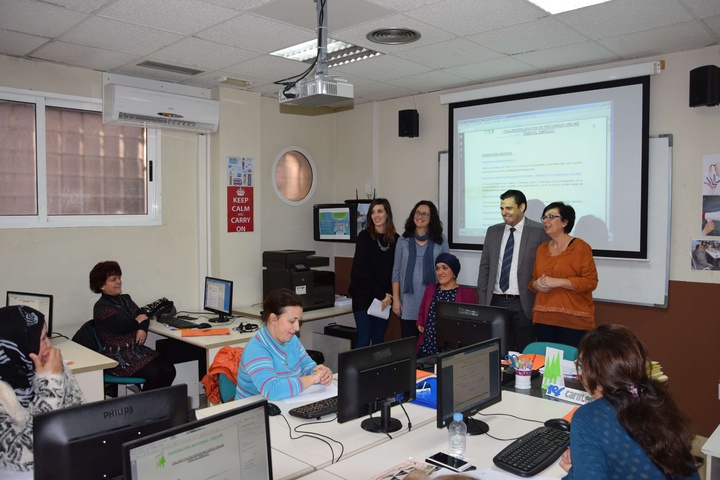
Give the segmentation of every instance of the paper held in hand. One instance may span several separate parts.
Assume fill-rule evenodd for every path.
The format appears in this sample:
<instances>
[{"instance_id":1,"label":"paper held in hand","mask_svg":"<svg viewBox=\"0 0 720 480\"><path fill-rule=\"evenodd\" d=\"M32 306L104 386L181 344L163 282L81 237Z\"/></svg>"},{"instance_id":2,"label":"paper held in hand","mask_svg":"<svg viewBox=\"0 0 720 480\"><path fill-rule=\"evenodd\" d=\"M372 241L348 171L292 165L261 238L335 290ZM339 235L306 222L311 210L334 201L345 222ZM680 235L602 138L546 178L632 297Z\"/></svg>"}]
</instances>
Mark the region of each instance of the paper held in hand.
<instances>
[{"instance_id":1,"label":"paper held in hand","mask_svg":"<svg viewBox=\"0 0 720 480\"><path fill-rule=\"evenodd\" d=\"M391 307L389 306L383 310L382 307L382 303L379 299L374 299L371 305L368 309L367 313L370 315L387 320L389 318Z\"/></svg>"}]
</instances>

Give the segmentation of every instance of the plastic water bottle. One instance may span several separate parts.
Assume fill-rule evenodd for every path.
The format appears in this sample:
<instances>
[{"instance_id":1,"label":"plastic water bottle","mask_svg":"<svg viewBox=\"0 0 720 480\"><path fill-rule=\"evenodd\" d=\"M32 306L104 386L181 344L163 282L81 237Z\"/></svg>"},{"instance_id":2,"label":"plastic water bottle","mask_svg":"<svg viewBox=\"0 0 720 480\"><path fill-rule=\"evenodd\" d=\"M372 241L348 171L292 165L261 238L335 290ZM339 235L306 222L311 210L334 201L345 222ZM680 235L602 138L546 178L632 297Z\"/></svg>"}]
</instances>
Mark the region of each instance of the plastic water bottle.
<instances>
[{"instance_id":1,"label":"plastic water bottle","mask_svg":"<svg viewBox=\"0 0 720 480\"><path fill-rule=\"evenodd\" d=\"M459 458L464 458L466 450L467 427L463 420L463 416L462 413L456 412L453 416L453 420L448 427L449 439L449 444L448 446L450 454Z\"/></svg>"}]
</instances>

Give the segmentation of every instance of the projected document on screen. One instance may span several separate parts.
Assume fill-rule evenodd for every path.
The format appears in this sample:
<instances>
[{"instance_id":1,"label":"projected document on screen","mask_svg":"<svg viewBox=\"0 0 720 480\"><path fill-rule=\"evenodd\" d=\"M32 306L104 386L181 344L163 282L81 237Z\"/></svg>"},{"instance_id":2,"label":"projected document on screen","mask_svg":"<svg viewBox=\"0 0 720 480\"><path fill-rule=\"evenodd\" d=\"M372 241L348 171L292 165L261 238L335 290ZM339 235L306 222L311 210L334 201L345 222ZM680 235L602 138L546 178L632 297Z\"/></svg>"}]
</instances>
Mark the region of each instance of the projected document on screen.
<instances>
[{"instance_id":1,"label":"projected document on screen","mask_svg":"<svg viewBox=\"0 0 720 480\"><path fill-rule=\"evenodd\" d=\"M645 84L633 78L634 84L596 84L555 91L551 94L544 92L451 105L451 122L453 137L451 152L450 241L453 248L480 248L488 227L502 221L499 212L501 194L509 189L521 190L528 199L528 217L538 221L544 206L554 201L562 201L573 206L577 214L574 234L588 241L594 249L610 252L610 256L641 257L644 253L643 231L644 227L643 199L646 192L647 152L646 97Z\"/></svg>"}]
</instances>

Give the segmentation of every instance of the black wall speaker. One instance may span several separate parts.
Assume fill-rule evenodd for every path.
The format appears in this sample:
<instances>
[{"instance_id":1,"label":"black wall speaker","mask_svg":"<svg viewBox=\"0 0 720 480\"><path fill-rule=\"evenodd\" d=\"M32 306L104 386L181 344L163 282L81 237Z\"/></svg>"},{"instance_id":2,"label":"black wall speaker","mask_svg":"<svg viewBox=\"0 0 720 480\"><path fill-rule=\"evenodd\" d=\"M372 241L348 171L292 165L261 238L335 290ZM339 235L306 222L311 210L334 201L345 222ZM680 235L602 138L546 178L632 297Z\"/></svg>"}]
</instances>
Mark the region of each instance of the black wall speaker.
<instances>
[{"instance_id":1,"label":"black wall speaker","mask_svg":"<svg viewBox=\"0 0 720 480\"><path fill-rule=\"evenodd\" d=\"M399 137L415 137L419 136L419 115L417 110L401 110L398 117L399 133Z\"/></svg>"},{"instance_id":2,"label":"black wall speaker","mask_svg":"<svg viewBox=\"0 0 720 480\"><path fill-rule=\"evenodd\" d=\"M706 106L715 106L720 104L720 67L713 65L701 66L690 71L689 107Z\"/></svg>"}]
</instances>

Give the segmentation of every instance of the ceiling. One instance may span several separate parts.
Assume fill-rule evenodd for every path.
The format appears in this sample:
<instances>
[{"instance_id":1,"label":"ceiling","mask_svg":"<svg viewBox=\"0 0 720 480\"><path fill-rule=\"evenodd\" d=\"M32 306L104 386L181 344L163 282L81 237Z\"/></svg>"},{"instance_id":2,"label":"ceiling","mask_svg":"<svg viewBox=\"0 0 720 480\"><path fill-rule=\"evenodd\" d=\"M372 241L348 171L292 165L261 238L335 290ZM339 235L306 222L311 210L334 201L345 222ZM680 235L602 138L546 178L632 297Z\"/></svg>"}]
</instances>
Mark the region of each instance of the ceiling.
<instances>
[{"instance_id":1,"label":"ceiling","mask_svg":"<svg viewBox=\"0 0 720 480\"><path fill-rule=\"evenodd\" d=\"M354 84L355 104L389 99L471 85L698 48L720 43L720 0L618 0L552 16L525 0L327 0L328 36L382 52L382 56L330 69L329 73L343 78ZM247 89L276 99L279 87L272 82L297 75L307 69L307 64L271 56L269 52L317 38L315 0L0 0L0 54L119 74L210 88L216 86L221 75L253 82ZM378 45L366 40L366 34L377 28L407 27L422 33L419 41L404 45ZM139 66L145 60L203 71L195 76Z\"/></svg>"}]
</instances>

